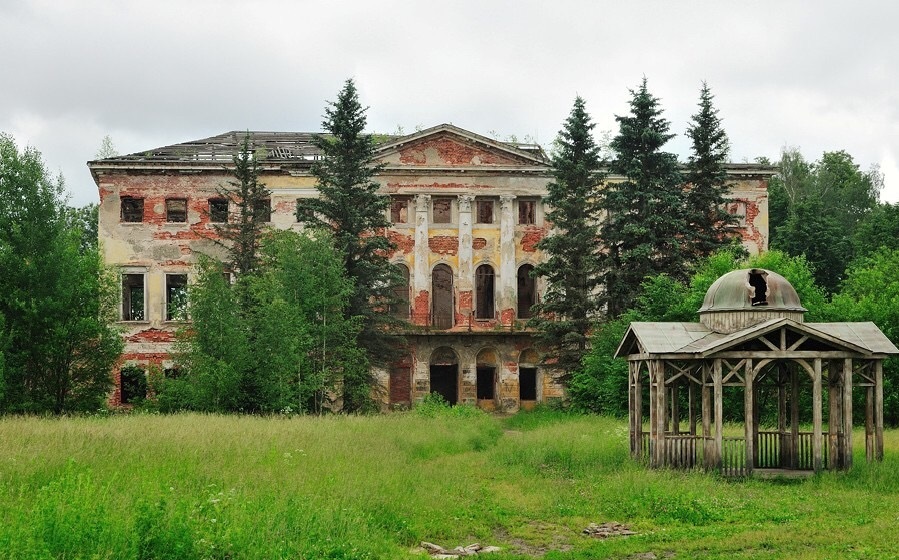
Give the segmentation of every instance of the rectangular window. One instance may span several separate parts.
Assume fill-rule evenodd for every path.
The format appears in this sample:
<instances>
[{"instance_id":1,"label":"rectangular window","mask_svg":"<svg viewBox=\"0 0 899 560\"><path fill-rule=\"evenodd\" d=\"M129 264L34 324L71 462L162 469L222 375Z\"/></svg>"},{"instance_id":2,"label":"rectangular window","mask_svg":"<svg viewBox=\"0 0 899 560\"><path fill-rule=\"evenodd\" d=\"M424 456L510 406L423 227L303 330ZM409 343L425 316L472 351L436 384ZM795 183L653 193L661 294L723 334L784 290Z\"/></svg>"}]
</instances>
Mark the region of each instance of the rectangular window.
<instances>
[{"instance_id":1,"label":"rectangular window","mask_svg":"<svg viewBox=\"0 0 899 560\"><path fill-rule=\"evenodd\" d=\"M216 223L227 223L228 219L229 209L228 200L223 198L214 198L209 200L209 217L211 222Z\"/></svg>"},{"instance_id":2,"label":"rectangular window","mask_svg":"<svg viewBox=\"0 0 899 560\"><path fill-rule=\"evenodd\" d=\"M391 202L391 222L395 224L404 224L409 223L408 219L409 209L409 197L392 197Z\"/></svg>"},{"instance_id":3,"label":"rectangular window","mask_svg":"<svg viewBox=\"0 0 899 560\"><path fill-rule=\"evenodd\" d=\"M120 400L121 404L135 404L147 398L147 383L146 372L141 368L134 366L123 367L120 371Z\"/></svg>"},{"instance_id":4,"label":"rectangular window","mask_svg":"<svg viewBox=\"0 0 899 560\"><path fill-rule=\"evenodd\" d=\"M532 200L519 200L518 203L519 215L518 220L518 224L523 225L532 225L536 223L536 201Z\"/></svg>"},{"instance_id":5,"label":"rectangular window","mask_svg":"<svg viewBox=\"0 0 899 560\"><path fill-rule=\"evenodd\" d=\"M187 274L166 274L166 298L165 321L183 321L187 319Z\"/></svg>"},{"instance_id":6,"label":"rectangular window","mask_svg":"<svg viewBox=\"0 0 899 560\"><path fill-rule=\"evenodd\" d=\"M271 222L271 201L268 199L264 199L256 202L254 209L254 215L257 221L262 222Z\"/></svg>"},{"instance_id":7,"label":"rectangular window","mask_svg":"<svg viewBox=\"0 0 899 560\"><path fill-rule=\"evenodd\" d=\"M182 198L165 200L166 216L166 221L172 223L183 223L187 221L187 200Z\"/></svg>"},{"instance_id":8,"label":"rectangular window","mask_svg":"<svg viewBox=\"0 0 899 560\"><path fill-rule=\"evenodd\" d=\"M145 297L144 274L122 274L122 321L144 321L146 317L145 308Z\"/></svg>"},{"instance_id":9,"label":"rectangular window","mask_svg":"<svg viewBox=\"0 0 899 560\"><path fill-rule=\"evenodd\" d=\"M736 218L735 225L739 227L745 227L747 224L746 218L747 202L740 200L732 200L725 203L725 209L727 213Z\"/></svg>"},{"instance_id":10,"label":"rectangular window","mask_svg":"<svg viewBox=\"0 0 899 560\"><path fill-rule=\"evenodd\" d=\"M446 223L444 224L452 223L452 198L434 198L432 203L433 207L433 223Z\"/></svg>"},{"instance_id":11,"label":"rectangular window","mask_svg":"<svg viewBox=\"0 0 899 560\"><path fill-rule=\"evenodd\" d=\"M492 224L494 221L494 200L476 200L477 218L477 223L484 224Z\"/></svg>"},{"instance_id":12,"label":"rectangular window","mask_svg":"<svg viewBox=\"0 0 899 560\"><path fill-rule=\"evenodd\" d=\"M144 198L122 197L121 202L121 222L143 222L144 206Z\"/></svg>"}]
</instances>

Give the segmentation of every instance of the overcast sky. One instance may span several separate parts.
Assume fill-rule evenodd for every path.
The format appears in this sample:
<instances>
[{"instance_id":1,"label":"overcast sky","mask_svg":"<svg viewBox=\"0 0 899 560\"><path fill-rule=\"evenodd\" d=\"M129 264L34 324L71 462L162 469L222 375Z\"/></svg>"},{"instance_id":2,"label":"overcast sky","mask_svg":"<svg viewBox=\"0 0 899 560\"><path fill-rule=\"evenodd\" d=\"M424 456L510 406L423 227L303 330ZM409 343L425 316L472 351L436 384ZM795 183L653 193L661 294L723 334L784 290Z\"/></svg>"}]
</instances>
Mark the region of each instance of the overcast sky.
<instances>
[{"instance_id":1,"label":"overcast sky","mask_svg":"<svg viewBox=\"0 0 899 560\"><path fill-rule=\"evenodd\" d=\"M783 146L796 146L812 161L826 151L846 149L865 170L878 163L887 180L881 199L899 202L899 2L889 1L558 1L337 1L168 0L118 1L80 0L0 0L0 130L41 151L50 172L63 174L74 205L97 201L97 191L84 162L94 158L107 133L120 153L131 153L237 130L319 131L325 102L335 98L345 79L355 78L371 131L389 133L448 122L484 135L529 137L548 147L570 110L575 96L582 95L599 131L616 129L615 116L627 113L629 93L645 75L678 136L666 147L684 159L689 149L683 134L696 105L702 80L709 83L732 145L732 161L750 161L759 155L777 159Z\"/></svg>"}]
</instances>

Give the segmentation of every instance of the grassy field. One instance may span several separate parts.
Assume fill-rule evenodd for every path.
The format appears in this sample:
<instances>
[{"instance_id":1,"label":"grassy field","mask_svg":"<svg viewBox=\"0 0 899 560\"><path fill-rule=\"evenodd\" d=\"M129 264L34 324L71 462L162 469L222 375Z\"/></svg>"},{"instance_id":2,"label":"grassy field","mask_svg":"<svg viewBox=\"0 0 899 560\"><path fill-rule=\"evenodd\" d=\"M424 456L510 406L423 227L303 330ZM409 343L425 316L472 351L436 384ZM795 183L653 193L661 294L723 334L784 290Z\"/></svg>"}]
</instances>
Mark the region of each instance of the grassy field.
<instances>
[{"instance_id":1,"label":"grassy field","mask_svg":"<svg viewBox=\"0 0 899 560\"><path fill-rule=\"evenodd\" d=\"M475 542L501 546L504 551L484 557L496 559L541 557L548 559L647 558L650 552L659 558L899 558L899 432L887 432L885 462L868 467L857 448L855 470L797 481L728 481L698 472L649 471L628 459L625 422L539 411L499 419L468 409L432 410L373 417L277 418L188 415L61 419L0 418L0 558L113 558L117 559L212 558L308 559L423 558L413 551L422 539L450 548ZM580 534L589 523L626 522L638 535L598 540Z\"/></svg>"}]
</instances>

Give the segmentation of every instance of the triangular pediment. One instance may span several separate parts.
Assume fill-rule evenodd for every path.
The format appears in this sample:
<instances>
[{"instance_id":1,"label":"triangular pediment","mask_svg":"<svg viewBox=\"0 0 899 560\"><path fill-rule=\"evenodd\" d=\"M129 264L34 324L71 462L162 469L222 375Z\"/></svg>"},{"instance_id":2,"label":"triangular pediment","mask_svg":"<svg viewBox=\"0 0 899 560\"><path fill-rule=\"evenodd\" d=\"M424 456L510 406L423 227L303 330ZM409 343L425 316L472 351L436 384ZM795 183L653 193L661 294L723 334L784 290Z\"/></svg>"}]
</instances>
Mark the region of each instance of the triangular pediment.
<instances>
[{"instance_id":1,"label":"triangular pediment","mask_svg":"<svg viewBox=\"0 0 899 560\"><path fill-rule=\"evenodd\" d=\"M443 124L402 137L378 146L375 151L375 156L378 161L390 167L453 168L511 168L520 167L524 168L545 167L549 166L542 151L537 145L532 148L522 145L497 141L448 124Z\"/></svg>"},{"instance_id":2,"label":"triangular pediment","mask_svg":"<svg viewBox=\"0 0 899 560\"><path fill-rule=\"evenodd\" d=\"M710 357L722 352L824 352L831 351L855 353L865 355L872 353L869 349L856 343L814 328L810 325L799 323L789 319L774 319L731 334L714 342L701 350L702 357Z\"/></svg>"}]
</instances>

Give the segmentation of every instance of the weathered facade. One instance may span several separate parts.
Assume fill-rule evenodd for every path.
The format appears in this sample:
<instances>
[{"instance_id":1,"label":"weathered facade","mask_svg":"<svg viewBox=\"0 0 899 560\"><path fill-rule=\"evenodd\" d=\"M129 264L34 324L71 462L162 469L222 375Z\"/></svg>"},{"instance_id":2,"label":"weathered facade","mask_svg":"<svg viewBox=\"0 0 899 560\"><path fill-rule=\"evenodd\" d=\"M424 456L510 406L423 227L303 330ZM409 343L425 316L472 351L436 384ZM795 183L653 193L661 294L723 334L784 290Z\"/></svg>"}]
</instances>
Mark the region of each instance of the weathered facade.
<instances>
[{"instance_id":1,"label":"weathered facade","mask_svg":"<svg viewBox=\"0 0 899 560\"><path fill-rule=\"evenodd\" d=\"M409 356L378 376L385 389L385 406L407 406L434 390L452 402L469 403L492 409L510 410L563 396L564 387L540 365L526 321L545 287L529 273L543 258L536 245L549 231L543 200L550 177L548 161L539 146L499 142L447 124L405 136L382 139L375 156L385 166L379 176L383 195L391 197L389 236L397 248L390 260L404 267L409 287L398 294L409 302L395 311L408 320ZM175 332L184 320L183 294L198 252L223 257L211 220L226 220L228 207L217 191L231 179L228 168L244 134L236 132L141 153L88 162L100 193L99 237L106 263L119 268L122 274L122 319L127 343L122 365L174 367L170 354ZM318 195L309 168L317 156L310 133L249 133L257 152L264 150L260 179L271 190L271 226L281 228L300 228L294 214L297 200ZM767 250L767 183L773 168L745 164L728 167L733 183L729 211L742 216L739 228L750 254ZM111 404L128 403L130 395L122 393L119 373Z\"/></svg>"}]
</instances>

